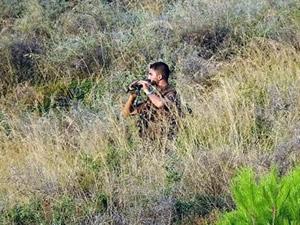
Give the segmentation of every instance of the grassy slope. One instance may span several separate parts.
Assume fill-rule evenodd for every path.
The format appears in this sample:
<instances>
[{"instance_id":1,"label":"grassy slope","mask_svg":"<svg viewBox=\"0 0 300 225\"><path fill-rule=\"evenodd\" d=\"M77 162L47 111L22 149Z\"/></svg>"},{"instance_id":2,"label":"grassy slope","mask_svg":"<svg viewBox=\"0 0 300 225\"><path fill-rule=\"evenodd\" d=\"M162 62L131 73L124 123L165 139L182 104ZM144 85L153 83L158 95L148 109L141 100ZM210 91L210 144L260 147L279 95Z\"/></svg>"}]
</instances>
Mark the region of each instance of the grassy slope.
<instances>
[{"instance_id":1,"label":"grassy slope","mask_svg":"<svg viewBox=\"0 0 300 225\"><path fill-rule=\"evenodd\" d=\"M161 224L198 222L203 224L214 221L220 207L232 207L230 196L229 181L239 167L245 166L254 168L258 175L268 171L271 163L278 163L283 174L297 163L299 146L300 101L299 16L300 7L297 1L241 1L177 1L171 4L164 1L130 1L111 3L96 0L85 3L58 1L54 4L33 0L25 3L2 3L0 49L1 86L0 137L0 208L2 224L22 221L28 224L45 222L58 224L83 223L93 224L118 222L122 224L137 224L146 223ZM183 99L193 110L193 115L187 115L176 143L168 143L161 145L157 143L145 144L137 137L133 119L125 120L118 116L125 99L123 88L132 80L143 76L148 64L159 59L163 60L170 64L176 76L173 80Z\"/></svg>"}]
</instances>

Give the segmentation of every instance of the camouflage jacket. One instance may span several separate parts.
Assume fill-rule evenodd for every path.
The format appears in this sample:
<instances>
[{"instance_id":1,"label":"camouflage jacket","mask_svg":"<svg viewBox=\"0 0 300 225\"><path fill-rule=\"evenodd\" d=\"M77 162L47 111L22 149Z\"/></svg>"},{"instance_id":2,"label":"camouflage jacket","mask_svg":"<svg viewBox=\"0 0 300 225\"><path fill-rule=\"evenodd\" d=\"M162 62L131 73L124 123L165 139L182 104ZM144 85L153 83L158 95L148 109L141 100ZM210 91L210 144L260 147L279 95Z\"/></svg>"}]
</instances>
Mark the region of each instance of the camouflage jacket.
<instances>
[{"instance_id":1,"label":"camouflage jacket","mask_svg":"<svg viewBox=\"0 0 300 225\"><path fill-rule=\"evenodd\" d=\"M159 108L155 107L153 103L151 102L149 98L138 106L138 116L139 114L138 127L140 136L150 136L151 139L155 139L155 137L158 137L167 135L169 139L174 137L176 135L178 128L178 118L182 116L181 102L177 93L175 89L169 86L162 89L157 89L156 94L162 98L165 103L163 107Z\"/></svg>"}]
</instances>

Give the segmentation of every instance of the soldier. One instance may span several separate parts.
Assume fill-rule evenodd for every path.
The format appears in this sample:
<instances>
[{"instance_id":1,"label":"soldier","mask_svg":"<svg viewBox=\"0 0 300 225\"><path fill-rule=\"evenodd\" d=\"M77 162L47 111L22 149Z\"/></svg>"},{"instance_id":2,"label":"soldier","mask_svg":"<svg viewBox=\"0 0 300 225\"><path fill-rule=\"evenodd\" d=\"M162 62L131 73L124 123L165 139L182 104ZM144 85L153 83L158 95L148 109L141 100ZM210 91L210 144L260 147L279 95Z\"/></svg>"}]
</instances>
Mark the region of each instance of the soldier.
<instances>
[{"instance_id":1,"label":"soldier","mask_svg":"<svg viewBox=\"0 0 300 225\"><path fill-rule=\"evenodd\" d=\"M168 80L170 72L168 65L162 62L157 62L150 65L148 76L148 80L141 80L133 82L128 88L131 92L129 97L122 112L122 116L127 116L138 115L139 117L138 123L139 133L141 137L149 137L150 139L154 139L163 135L167 135L169 139L173 139L176 135L178 128L178 116L181 116L181 105L176 90L169 85ZM138 103L134 103L139 93L139 89L143 90L147 96L147 98L144 102Z\"/></svg>"}]
</instances>

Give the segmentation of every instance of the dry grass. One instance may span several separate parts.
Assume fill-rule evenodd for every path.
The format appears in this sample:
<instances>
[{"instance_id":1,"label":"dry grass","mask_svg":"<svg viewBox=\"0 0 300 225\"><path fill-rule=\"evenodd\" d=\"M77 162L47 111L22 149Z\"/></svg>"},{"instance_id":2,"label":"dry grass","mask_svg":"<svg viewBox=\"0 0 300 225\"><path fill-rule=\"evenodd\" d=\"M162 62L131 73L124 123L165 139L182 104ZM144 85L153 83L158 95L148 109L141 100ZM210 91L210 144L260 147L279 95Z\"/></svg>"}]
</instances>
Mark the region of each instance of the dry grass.
<instances>
[{"instance_id":1,"label":"dry grass","mask_svg":"<svg viewBox=\"0 0 300 225\"><path fill-rule=\"evenodd\" d=\"M42 118L31 113L5 112L7 127L1 130L1 193L9 203L37 198L47 199L51 202L59 201L60 197L65 194L73 196L79 201L95 201L99 192L109 196L109 213L101 216L106 222L117 220L122 223L137 224L149 221L155 224L170 224L173 220L175 199L187 200L198 194L217 196L230 196L229 182L238 167L244 166L253 167L258 173L264 173L272 161L272 153L284 143L296 138L299 133L295 133L294 129L299 122L299 79L300 75L299 58L297 52L288 46L265 40L256 40L249 45L249 50L230 63L223 65L214 78L218 82L212 91L200 95L196 84L189 95L182 93L185 100L195 96L199 101L188 101L193 110L193 115L188 115L185 119L185 130L181 131L176 142L161 146L155 143L145 144L137 137L134 122L118 118L118 108L105 103L101 115L86 109L83 105L74 106L67 112L62 111L58 114L53 111ZM92 224L101 214L95 215L86 214ZM291 166L297 161L297 157L291 157L287 166ZM186 91L184 82L177 89ZM285 149L299 147L286 145ZM266 163L266 157L269 153L268 163ZM113 217L117 213L119 218Z\"/></svg>"},{"instance_id":2,"label":"dry grass","mask_svg":"<svg viewBox=\"0 0 300 225\"><path fill-rule=\"evenodd\" d=\"M111 4L95 0L88 4L80 3L61 5L57 9L43 1L29 1L27 8L19 19L12 12L27 6L9 7L2 11L1 18L9 18L13 25L1 27L0 48L0 73L9 79L0 78L3 89L0 99L0 213L12 212L0 221L8 224L17 219L13 206L19 203L26 212L43 213L29 204L34 200L50 203L44 222L25 218L28 224L41 223L60 224L212 224L221 211L233 207L229 185L230 180L241 166L251 167L259 174L266 173L272 163L277 163L283 174L297 163L299 158L300 78L299 35L294 38L281 27L288 21L292 22L290 28L300 26L293 5L296 1L280 1L271 7L269 1L203 1L177 1L171 4L163 1L117 1ZM176 75L172 80L180 93L184 104L188 104L194 112L183 118L177 140L172 143L164 138L160 144L138 138L134 118L125 119L118 116L125 99L123 88L133 79L143 77L147 64L160 59L169 63ZM23 35L14 38L12 27ZM284 12L287 17L282 18L280 12ZM282 22L274 23L276 17ZM208 213L201 209L211 209Z\"/></svg>"}]
</instances>

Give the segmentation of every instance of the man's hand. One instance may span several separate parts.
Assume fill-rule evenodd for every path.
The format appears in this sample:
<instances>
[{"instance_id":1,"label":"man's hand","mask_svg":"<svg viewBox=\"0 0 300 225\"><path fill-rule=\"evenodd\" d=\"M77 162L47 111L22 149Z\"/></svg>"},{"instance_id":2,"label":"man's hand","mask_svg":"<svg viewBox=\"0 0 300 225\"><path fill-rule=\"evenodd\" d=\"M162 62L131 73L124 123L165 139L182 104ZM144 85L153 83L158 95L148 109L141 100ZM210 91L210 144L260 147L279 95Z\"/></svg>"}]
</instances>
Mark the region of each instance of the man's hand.
<instances>
[{"instance_id":1,"label":"man's hand","mask_svg":"<svg viewBox=\"0 0 300 225\"><path fill-rule=\"evenodd\" d=\"M128 87L127 93L128 92L130 92L130 94L136 97L138 95L140 88L137 88L138 84L138 81L135 81L131 83Z\"/></svg>"},{"instance_id":2,"label":"man's hand","mask_svg":"<svg viewBox=\"0 0 300 225\"><path fill-rule=\"evenodd\" d=\"M144 80L141 80L137 82L138 85L142 85L143 87L143 91L145 92L149 92L149 82Z\"/></svg>"},{"instance_id":3,"label":"man's hand","mask_svg":"<svg viewBox=\"0 0 300 225\"><path fill-rule=\"evenodd\" d=\"M129 86L129 89L132 90L134 85L135 85L140 81L136 81L132 82Z\"/></svg>"}]
</instances>

